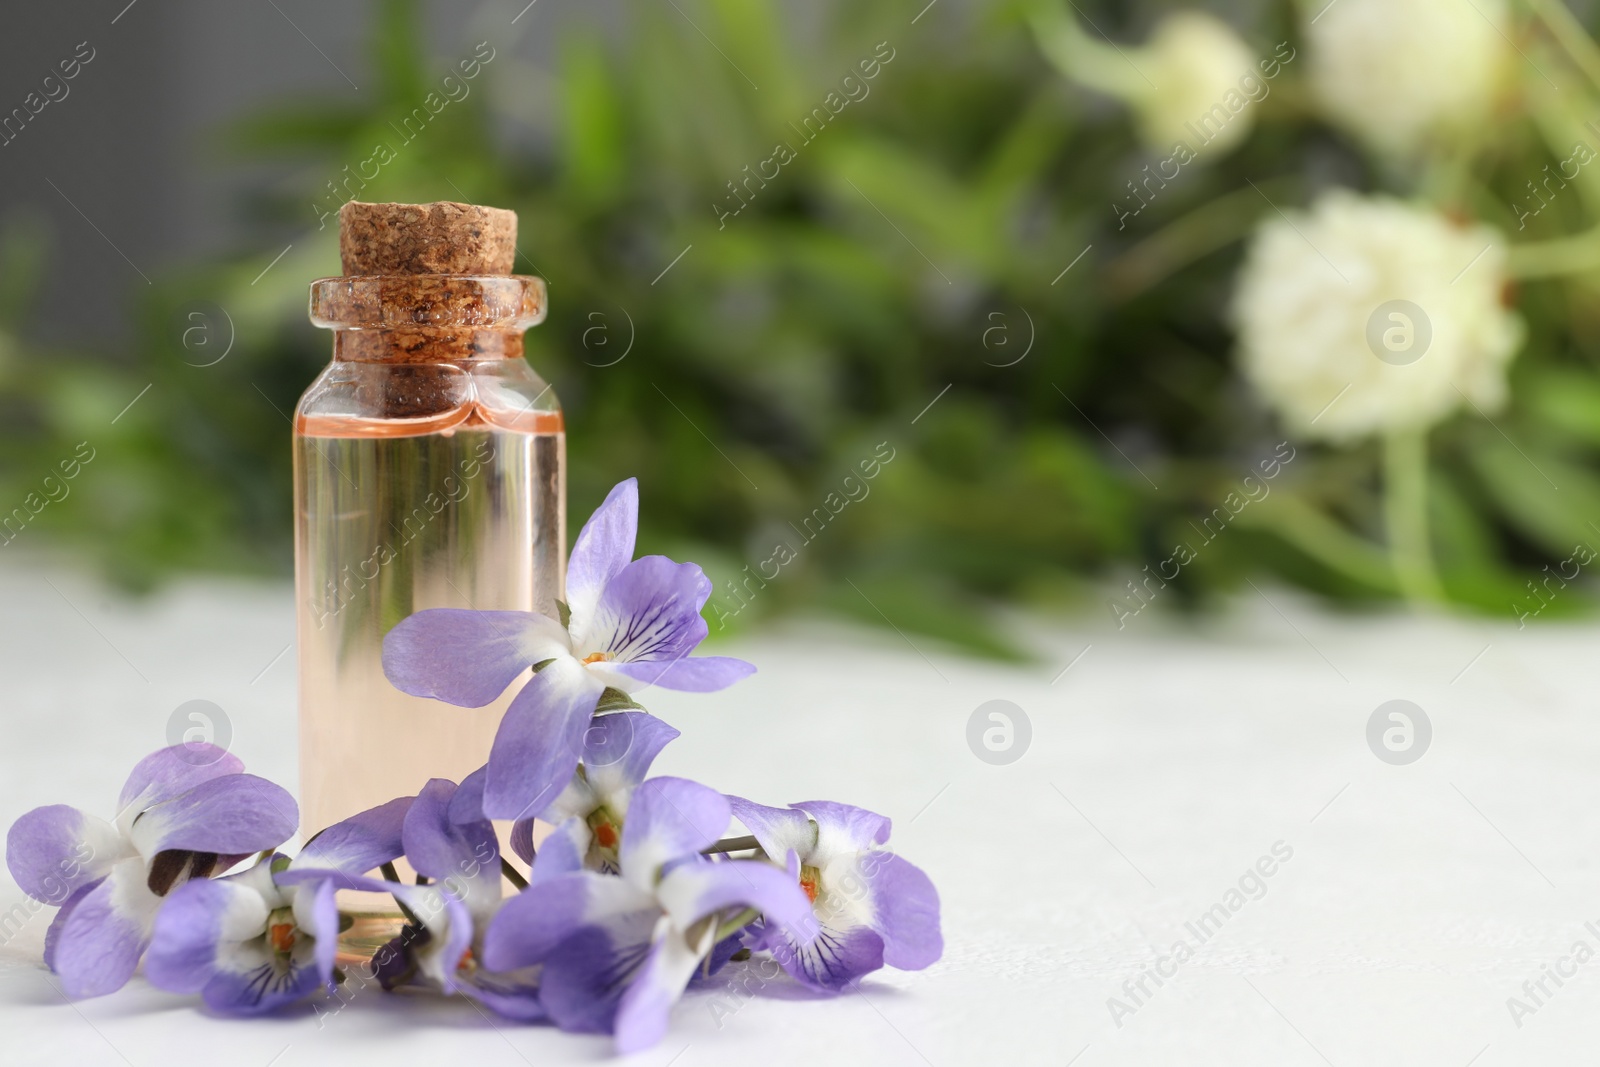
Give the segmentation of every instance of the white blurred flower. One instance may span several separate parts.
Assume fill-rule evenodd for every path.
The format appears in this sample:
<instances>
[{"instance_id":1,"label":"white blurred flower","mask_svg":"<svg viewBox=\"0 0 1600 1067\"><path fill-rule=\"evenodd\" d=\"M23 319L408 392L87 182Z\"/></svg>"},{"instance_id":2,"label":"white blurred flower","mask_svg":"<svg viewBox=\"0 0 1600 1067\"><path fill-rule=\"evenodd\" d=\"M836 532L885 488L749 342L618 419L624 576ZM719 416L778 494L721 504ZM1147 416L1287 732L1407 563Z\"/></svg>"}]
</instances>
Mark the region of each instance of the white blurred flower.
<instances>
[{"instance_id":1,"label":"white blurred flower","mask_svg":"<svg viewBox=\"0 0 1600 1067\"><path fill-rule=\"evenodd\" d=\"M1248 84L1265 85L1256 74L1256 59L1237 34L1226 24L1208 14L1183 10L1163 18L1147 43L1131 60L1154 84L1139 81L1130 102L1136 109L1141 137L1151 149L1166 152L1180 140L1196 148L1205 143L1225 152L1244 140L1255 120L1241 79L1254 79ZM1200 140L1191 126L1212 115L1223 116L1224 123L1208 143Z\"/></svg>"},{"instance_id":2,"label":"white blurred flower","mask_svg":"<svg viewBox=\"0 0 1600 1067\"><path fill-rule=\"evenodd\" d=\"M1266 96L1270 89L1261 73L1269 68L1275 76L1281 64L1270 60L1260 63L1230 26L1206 13L1179 11L1163 18L1142 48L1119 48L1089 35L1061 8L1045 4L1031 14L1033 26L1042 50L1064 75L1083 85L1116 96L1133 109L1141 138L1150 149L1167 154L1179 141L1196 150L1207 143L1225 151L1243 140L1253 124L1252 103Z\"/></svg>"},{"instance_id":3,"label":"white blurred flower","mask_svg":"<svg viewBox=\"0 0 1600 1067\"><path fill-rule=\"evenodd\" d=\"M1486 120L1509 57L1509 21L1506 0L1336 0L1324 8L1324 0L1308 0L1304 10L1314 19L1305 26L1312 90L1326 113L1336 122L1383 151L1399 155L1412 153L1427 138L1461 133Z\"/></svg>"},{"instance_id":4,"label":"white blurred flower","mask_svg":"<svg viewBox=\"0 0 1600 1067\"><path fill-rule=\"evenodd\" d=\"M1425 428L1470 401L1487 412L1503 404L1507 393L1506 367L1524 337L1522 320L1502 304L1507 243L1497 232L1480 225L1458 225L1435 213L1389 197L1365 197L1340 189L1321 198L1307 215L1269 217L1250 243L1233 304L1243 374L1295 432L1326 440L1347 441L1388 429Z\"/></svg>"}]
</instances>

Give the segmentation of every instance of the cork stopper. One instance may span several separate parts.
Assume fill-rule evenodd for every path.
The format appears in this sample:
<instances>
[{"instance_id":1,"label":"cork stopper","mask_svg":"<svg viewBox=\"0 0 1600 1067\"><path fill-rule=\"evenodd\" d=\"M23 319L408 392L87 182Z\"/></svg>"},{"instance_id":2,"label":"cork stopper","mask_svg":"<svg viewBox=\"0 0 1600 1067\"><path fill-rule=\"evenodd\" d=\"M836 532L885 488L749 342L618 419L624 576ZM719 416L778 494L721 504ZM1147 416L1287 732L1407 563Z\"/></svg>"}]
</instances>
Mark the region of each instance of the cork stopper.
<instances>
[{"instance_id":1,"label":"cork stopper","mask_svg":"<svg viewBox=\"0 0 1600 1067\"><path fill-rule=\"evenodd\" d=\"M545 318L546 289L542 278L512 275L516 246L517 214L505 209L450 202L412 204L348 202L340 210L340 252L344 275L312 283L310 312L313 323L334 330L334 360L342 362L397 365L390 373L371 379L381 391L376 406L385 418L421 418L458 408L471 394L470 372L464 365L523 356L523 331Z\"/></svg>"},{"instance_id":2,"label":"cork stopper","mask_svg":"<svg viewBox=\"0 0 1600 1067\"><path fill-rule=\"evenodd\" d=\"M517 215L511 210L452 202L436 202L427 204L367 203L352 201L343 205L339 212L341 264L345 276L418 274L511 275L516 251Z\"/></svg>"},{"instance_id":3,"label":"cork stopper","mask_svg":"<svg viewBox=\"0 0 1600 1067\"><path fill-rule=\"evenodd\" d=\"M517 216L512 210L452 202L421 204L350 202L340 209L340 243L343 277L313 284L312 320L335 329L335 360L416 364L519 357L523 350L521 332L544 317L545 288L541 279L511 275L516 249Z\"/></svg>"}]
</instances>

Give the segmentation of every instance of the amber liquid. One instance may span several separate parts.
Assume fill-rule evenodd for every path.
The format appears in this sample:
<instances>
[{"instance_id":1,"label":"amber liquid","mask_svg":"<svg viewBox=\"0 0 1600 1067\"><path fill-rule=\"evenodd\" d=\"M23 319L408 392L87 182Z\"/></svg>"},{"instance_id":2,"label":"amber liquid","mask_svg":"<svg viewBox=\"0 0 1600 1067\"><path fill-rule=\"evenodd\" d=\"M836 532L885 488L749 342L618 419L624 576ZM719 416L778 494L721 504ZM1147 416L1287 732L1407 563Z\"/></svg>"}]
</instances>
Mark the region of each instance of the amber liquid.
<instances>
[{"instance_id":1,"label":"amber liquid","mask_svg":"<svg viewBox=\"0 0 1600 1067\"><path fill-rule=\"evenodd\" d=\"M485 763L497 725L517 685L488 707L471 709L401 694L383 676L382 638L397 622L420 609L444 607L536 611L555 616L565 576L564 437L560 413L529 411L516 418L472 403L436 418L382 420L298 417L295 436L296 574L299 651L301 802L302 830L307 835L362 810L417 791L433 776L459 780Z\"/></svg>"}]
</instances>

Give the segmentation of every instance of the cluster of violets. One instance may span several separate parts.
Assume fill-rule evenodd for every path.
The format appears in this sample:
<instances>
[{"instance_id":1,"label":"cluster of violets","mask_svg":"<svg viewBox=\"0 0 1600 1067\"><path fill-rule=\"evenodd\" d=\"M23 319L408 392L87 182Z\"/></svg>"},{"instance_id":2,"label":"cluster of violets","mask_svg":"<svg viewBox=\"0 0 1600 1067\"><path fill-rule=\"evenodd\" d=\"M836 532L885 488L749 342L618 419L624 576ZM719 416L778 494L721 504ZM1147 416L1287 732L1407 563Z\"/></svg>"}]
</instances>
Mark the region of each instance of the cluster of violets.
<instances>
[{"instance_id":1,"label":"cluster of violets","mask_svg":"<svg viewBox=\"0 0 1600 1067\"><path fill-rule=\"evenodd\" d=\"M584 527L573 549L561 621L533 613L431 609L402 620L385 639L384 670L400 690L466 707L486 706L531 666L534 675L509 704L486 765L457 783L443 779L319 832L292 858L275 851L297 831L293 797L218 748L186 744L157 751L135 766L109 822L64 805L35 808L10 827L7 866L25 893L60 908L46 936L45 959L71 997L100 996L122 987L142 963L149 982L225 1013L257 1015L309 1001L319 1012L348 999L349 987L374 980L386 990L419 987L471 998L503 1017L614 1036L619 1052L643 1049L658 1041L681 994L733 961L764 953L805 988L836 993L881 966L923 969L942 954L938 896L926 874L888 849L889 818L833 801L768 807L677 777L647 777L652 761L679 732L643 711L628 695L647 685L694 691L718 690L754 671L739 659L690 656L708 633L700 613L712 586L699 567L652 555L634 559L638 486L620 483ZM339 889L390 893L407 920L399 935L358 969L338 964L339 935L352 921L337 904ZM491 820L511 820L510 846L527 871L503 855ZM393 864L403 856L417 876L401 882ZM726 838L736 818L746 834Z\"/></svg>"}]
</instances>

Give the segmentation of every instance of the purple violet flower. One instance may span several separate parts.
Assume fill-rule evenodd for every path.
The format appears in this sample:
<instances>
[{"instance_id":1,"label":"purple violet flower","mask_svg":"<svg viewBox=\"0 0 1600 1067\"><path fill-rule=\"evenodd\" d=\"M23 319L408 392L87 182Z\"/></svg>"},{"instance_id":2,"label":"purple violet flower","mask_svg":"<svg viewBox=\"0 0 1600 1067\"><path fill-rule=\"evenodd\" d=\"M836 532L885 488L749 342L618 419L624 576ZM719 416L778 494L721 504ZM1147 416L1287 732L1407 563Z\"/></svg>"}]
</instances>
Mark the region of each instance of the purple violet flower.
<instances>
[{"instance_id":1,"label":"purple violet flower","mask_svg":"<svg viewBox=\"0 0 1600 1067\"><path fill-rule=\"evenodd\" d=\"M538 817L557 828L542 845L540 854L558 849L570 849L572 856L562 860L563 869L585 868L611 874L617 873L621 831L633 792L644 779L657 754L680 733L665 722L642 712L620 712L597 717L585 735L581 761L566 787ZM533 863L532 818L516 822L511 838L512 847L524 861ZM555 859L553 854L540 869L548 870Z\"/></svg>"},{"instance_id":2,"label":"purple violet flower","mask_svg":"<svg viewBox=\"0 0 1600 1067\"><path fill-rule=\"evenodd\" d=\"M61 978L64 992L71 997L99 996L117 990L132 976L148 944L163 896L186 882L225 869L252 853L275 848L295 832L299 814L293 798L279 786L245 773L240 760L215 746L186 744L159 750L137 764L119 795L118 814L111 823L63 804L37 808L18 819L7 834L7 866L20 887L34 899L61 907L46 935L45 961Z\"/></svg>"},{"instance_id":3,"label":"purple violet flower","mask_svg":"<svg viewBox=\"0 0 1600 1067\"><path fill-rule=\"evenodd\" d=\"M334 892L355 877L401 855L401 826L414 798L404 797L352 817L318 834L293 861L281 855L265 857L241 873L210 880L191 881L170 893L157 916L144 970L151 983L172 993L199 993L208 1007L227 1014L262 1014L297 1002L320 989L331 990L341 921Z\"/></svg>"},{"instance_id":4,"label":"purple violet flower","mask_svg":"<svg viewBox=\"0 0 1600 1067\"><path fill-rule=\"evenodd\" d=\"M491 749L484 792L484 812L491 818L522 819L547 807L568 783L584 749L584 736L608 687L627 693L652 684L691 692L719 690L754 672L754 666L734 658L689 656L709 633L701 612L712 586L699 566L652 555L633 560L638 512L637 480L629 479L617 485L581 530L568 563L566 624L533 612L426 609L404 619L385 637L383 662L387 678L404 693L477 708L494 701L526 668L538 669L509 705Z\"/></svg>"},{"instance_id":5,"label":"purple violet flower","mask_svg":"<svg viewBox=\"0 0 1600 1067\"><path fill-rule=\"evenodd\" d=\"M943 948L937 890L923 871L882 846L890 835L890 819L863 809L833 802L803 802L784 809L763 806L737 797L729 797L733 814L752 832L769 858L796 857L798 882L812 902L816 920L816 937L808 943L796 942L787 931L764 923L751 940L752 949L770 951L788 973L802 983L815 989L836 990L885 964L904 970L923 969L939 959Z\"/></svg>"},{"instance_id":6,"label":"purple violet flower","mask_svg":"<svg viewBox=\"0 0 1600 1067\"><path fill-rule=\"evenodd\" d=\"M726 830L730 816L729 800L707 787L680 778L658 777L642 783L633 795L619 845L620 877L579 869L557 871L549 849L540 850L531 887L507 901L489 927L484 946L484 963L499 970L543 966L540 998L550 1017L565 1031L614 1033L618 1051L626 1053L650 1047L665 1033L670 1010L704 961L731 932L746 925L753 910L803 945L805 926L812 922L809 899L786 871L762 861L714 860L699 854Z\"/></svg>"},{"instance_id":7,"label":"purple violet flower","mask_svg":"<svg viewBox=\"0 0 1600 1067\"><path fill-rule=\"evenodd\" d=\"M406 815L402 833L406 857L417 872L432 882L417 887L375 882L362 886L395 893L421 925L413 925L374 955L375 970L386 989L412 983L473 998L507 1018L533 1022L545 1018L534 976L527 973L497 973L483 968L483 932L503 903L501 859L494 826L479 815L484 771L479 770L459 785L444 779L430 779Z\"/></svg>"}]
</instances>

